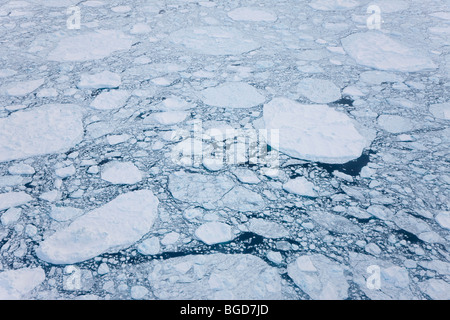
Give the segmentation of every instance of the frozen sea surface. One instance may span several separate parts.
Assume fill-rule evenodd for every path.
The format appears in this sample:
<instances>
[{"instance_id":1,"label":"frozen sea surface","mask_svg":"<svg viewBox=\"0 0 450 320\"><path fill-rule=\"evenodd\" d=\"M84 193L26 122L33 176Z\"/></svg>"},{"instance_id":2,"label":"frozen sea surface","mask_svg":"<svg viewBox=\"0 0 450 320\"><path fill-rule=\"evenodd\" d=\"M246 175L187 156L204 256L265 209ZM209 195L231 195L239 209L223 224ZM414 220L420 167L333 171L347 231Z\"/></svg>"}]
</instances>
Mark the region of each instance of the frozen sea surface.
<instances>
[{"instance_id":1,"label":"frozen sea surface","mask_svg":"<svg viewBox=\"0 0 450 320\"><path fill-rule=\"evenodd\" d=\"M232 1L151 1L3 0L0 9L0 299L450 299L450 165L450 7L447 1L292 0Z\"/></svg>"}]
</instances>

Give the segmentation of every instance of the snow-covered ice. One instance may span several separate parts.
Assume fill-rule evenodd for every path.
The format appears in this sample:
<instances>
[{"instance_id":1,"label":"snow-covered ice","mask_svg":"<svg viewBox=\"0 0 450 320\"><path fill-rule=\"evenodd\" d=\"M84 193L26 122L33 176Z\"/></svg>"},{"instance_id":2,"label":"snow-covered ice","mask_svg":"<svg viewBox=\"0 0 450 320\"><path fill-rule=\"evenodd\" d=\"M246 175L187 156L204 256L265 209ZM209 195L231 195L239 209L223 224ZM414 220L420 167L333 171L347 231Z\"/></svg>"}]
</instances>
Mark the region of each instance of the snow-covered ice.
<instances>
[{"instance_id":1,"label":"snow-covered ice","mask_svg":"<svg viewBox=\"0 0 450 320\"><path fill-rule=\"evenodd\" d=\"M140 190L123 194L106 204L85 214L72 222L68 227L59 230L41 242L36 251L38 258L54 264L69 264L83 261L94 257L102 253L110 251L114 252L132 245L150 230L157 216L158 200L150 190Z\"/></svg>"},{"instance_id":2,"label":"snow-covered ice","mask_svg":"<svg viewBox=\"0 0 450 320\"><path fill-rule=\"evenodd\" d=\"M200 240L205 243L209 245L226 242L233 240L233 235L232 230L230 226L224 223L218 222L209 222L200 226L195 232L195 236Z\"/></svg>"},{"instance_id":3,"label":"snow-covered ice","mask_svg":"<svg viewBox=\"0 0 450 320\"><path fill-rule=\"evenodd\" d=\"M327 163L344 163L360 157L364 149L367 145L367 140L359 133L351 119L345 114L337 111L332 108L325 105L306 105L284 98L277 98L264 105L264 118L265 128L271 130L279 130L280 134L279 142L279 147L280 151L296 158Z\"/></svg>"},{"instance_id":4,"label":"snow-covered ice","mask_svg":"<svg viewBox=\"0 0 450 320\"><path fill-rule=\"evenodd\" d=\"M391 37L379 32L373 31L359 33L354 33L341 40L343 46L346 52L358 63L362 65L382 70L387 70L407 72L415 72L435 69L437 67L431 58L430 55L416 48L410 47Z\"/></svg>"},{"instance_id":5,"label":"snow-covered ice","mask_svg":"<svg viewBox=\"0 0 450 320\"><path fill-rule=\"evenodd\" d=\"M26 299L28 293L38 286L45 280L46 276L44 270L40 267L35 268L26 268L14 270L9 270L0 272L0 300L17 300Z\"/></svg>"},{"instance_id":6,"label":"snow-covered ice","mask_svg":"<svg viewBox=\"0 0 450 320\"><path fill-rule=\"evenodd\" d=\"M256 89L247 83L237 82L229 82L218 86L206 89L201 93L202 99L205 104L212 106L226 108L250 108L258 105L264 103L265 99Z\"/></svg>"},{"instance_id":7,"label":"snow-covered ice","mask_svg":"<svg viewBox=\"0 0 450 320\"><path fill-rule=\"evenodd\" d=\"M135 184L142 180L142 174L140 170L131 162L127 162L111 161L104 165L102 169L101 176L102 179L114 184Z\"/></svg>"},{"instance_id":8,"label":"snow-covered ice","mask_svg":"<svg viewBox=\"0 0 450 320\"><path fill-rule=\"evenodd\" d=\"M81 141L84 133L82 119L83 114L78 106L66 104L67 105L48 105L22 111L17 111L8 117L0 119L0 162L28 158L34 156L63 152L67 151Z\"/></svg>"}]
</instances>

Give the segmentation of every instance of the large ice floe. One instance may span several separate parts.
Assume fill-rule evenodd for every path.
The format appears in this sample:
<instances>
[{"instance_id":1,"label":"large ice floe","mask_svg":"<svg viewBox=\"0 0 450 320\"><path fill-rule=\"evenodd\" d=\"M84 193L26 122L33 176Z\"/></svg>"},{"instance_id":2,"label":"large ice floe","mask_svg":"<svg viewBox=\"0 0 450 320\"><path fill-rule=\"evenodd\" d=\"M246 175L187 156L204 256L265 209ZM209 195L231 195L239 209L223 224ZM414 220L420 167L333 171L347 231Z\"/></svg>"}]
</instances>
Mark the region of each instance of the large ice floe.
<instances>
[{"instance_id":1,"label":"large ice floe","mask_svg":"<svg viewBox=\"0 0 450 320\"><path fill-rule=\"evenodd\" d=\"M150 230L157 216L158 200L150 190L141 190L120 195L110 202L79 217L68 226L57 231L42 242L36 250L37 256L43 260L55 264L69 264L84 261L105 252L117 251L127 247L136 242Z\"/></svg>"},{"instance_id":2,"label":"large ice floe","mask_svg":"<svg viewBox=\"0 0 450 320\"><path fill-rule=\"evenodd\" d=\"M366 138L358 132L353 121L345 114L325 105L305 105L289 99L283 98L276 98L264 105L264 121L265 129L272 130L279 130L279 148L281 152L293 157L306 160L328 163L344 163L360 157L364 149L369 144Z\"/></svg>"},{"instance_id":3,"label":"large ice floe","mask_svg":"<svg viewBox=\"0 0 450 320\"><path fill-rule=\"evenodd\" d=\"M17 111L8 117L0 119L0 161L7 161L28 158L34 156L67 151L81 141L84 136L82 118L83 114L81 110L78 106L66 104L68 105L48 105L34 108L29 110Z\"/></svg>"}]
</instances>

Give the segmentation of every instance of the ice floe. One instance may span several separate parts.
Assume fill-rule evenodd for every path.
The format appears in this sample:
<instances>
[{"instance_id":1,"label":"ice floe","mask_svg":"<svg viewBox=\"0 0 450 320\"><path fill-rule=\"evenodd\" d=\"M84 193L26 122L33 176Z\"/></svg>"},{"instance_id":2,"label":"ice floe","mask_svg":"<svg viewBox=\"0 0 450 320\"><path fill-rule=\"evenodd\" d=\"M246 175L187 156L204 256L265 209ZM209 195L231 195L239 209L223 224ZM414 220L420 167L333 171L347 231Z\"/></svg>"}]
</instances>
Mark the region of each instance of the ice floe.
<instances>
[{"instance_id":1,"label":"ice floe","mask_svg":"<svg viewBox=\"0 0 450 320\"><path fill-rule=\"evenodd\" d=\"M264 103L265 99L258 91L257 89L248 84L240 82L229 82L218 86L206 89L201 93L202 99L204 103L212 106L226 108L250 108L258 105Z\"/></svg>"},{"instance_id":2,"label":"ice floe","mask_svg":"<svg viewBox=\"0 0 450 320\"><path fill-rule=\"evenodd\" d=\"M67 61L84 61L104 58L117 51L130 49L133 42L132 38L124 34L123 32L114 30L97 30L99 31L69 37L65 37L61 39L55 49L50 52L48 56L49 60L62 62Z\"/></svg>"},{"instance_id":3,"label":"ice floe","mask_svg":"<svg viewBox=\"0 0 450 320\"><path fill-rule=\"evenodd\" d=\"M231 227L227 224L219 222L209 222L201 225L195 232L195 236L200 240L205 243L209 245L231 241L234 237Z\"/></svg>"},{"instance_id":4,"label":"ice floe","mask_svg":"<svg viewBox=\"0 0 450 320\"><path fill-rule=\"evenodd\" d=\"M271 267L258 257L245 254L211 254L209 255L199 255L174 258L163 261L154 261L150 263L148 279L152 287L154 295L159 299L225 299L229 300L248 299L252 300L257 299L271 300L276 299L281 299L288 296L282 291L281 278L276 269Z\"/></svg>"},{"instance_id":5,"label":"ice floe","mask_svg":"<svg viewBox=\"0 0 450 320\"><path fill-rule=\"evenodd\" d=\"M364 149L368 143L367 139L360 134L356 128L352 120L345 114L325 105L306 105L284 98L276 98L264 106L264 118L265 128L271 130L279 130L279 150L288 155L296 158L327 163L344 163L360 157Z\"/></svg>"},{"instance_id":6,"label":"ice floe","mask_svg":"<svg viewBox=\"0 0 450 320\"><path fill-rule=\"evenodd\" d=\"M28 110L18 111L6 118L0 118L0 162L28 158L34 156L63 152L67 151L81 141L84 133L82 120L83 114L78 106L66 104L68 105L49 105L38 107Z\"/></svg>"},{"instance_id":7,"label":"ice floe","mask_svg":"<svg viewBox=\"0 0 450 320\"><path fill-rule=\"evenodd\" d=\"M104 165L102 169L101 176L102 179L115 184L135 184L142 180L142 172L131 162L127 162L111 161Z\"/></svg>"},{"instance_id":8,"label":"ice floe","mask_svg":"<svg viewBox=\"0 0 450 320\"><path fill-rule=\"evenodd\" d=\"M106 204L85 214L72 222L69 226L57 231L42 242L36 250L37 256L42 260L55 264L68 264L80 262L94 257L105 252L116 251L129 247L149 232L157 216L158 200L150 190L140 190L123 194Z\"/></svg>"},{"instance_id":9,"label":"ice floe","mask_svg":"<svg viewBox=\"0 0 450 320\"><path fill-rule=\"evenodd\" d=\"M435 64L428 54L422 52L418 49L412 48L382 33L374 31L360 33L355 33L341 40L343 46L345 50L357 63L370 67L382 70L388 70L406 72L413 72L431 70L436 68Z\"/></svg>"},{"instance_id":10,"label":"ice floe","mask_svg":"<svg viewBox=\"0 0 450 320\"><path fill-rule=\"evenodd\" d=\"M14 270L9 270L0 272L0 300L18 300L27 299L27 294L37 287L45 280L46 276L44 270L40 267L35 268L25 268Z\"/></svg>"}]
</instances>

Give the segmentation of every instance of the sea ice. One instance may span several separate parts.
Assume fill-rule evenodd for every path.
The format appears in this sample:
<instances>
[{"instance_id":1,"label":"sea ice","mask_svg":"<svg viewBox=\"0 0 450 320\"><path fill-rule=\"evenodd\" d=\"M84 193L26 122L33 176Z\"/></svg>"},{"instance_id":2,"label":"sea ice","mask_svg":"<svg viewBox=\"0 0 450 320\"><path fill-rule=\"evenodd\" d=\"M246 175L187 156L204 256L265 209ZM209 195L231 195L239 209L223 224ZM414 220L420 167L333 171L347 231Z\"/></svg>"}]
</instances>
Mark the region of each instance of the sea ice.
<instances>
[{"instance_id":1,"label":"sea ice","mask_svg":"<svg viewBox=\"0 0 450 320\"><path fill-rule=\"evenodd\" d=\"M195 236L200 240L205 243L209 245L231 241L234 237L231 227L227 224L221 222L217 222L208 222L200 226L195 232Z\"/></svg>"},{"instance_id":2,"label":"sea ice","mask_svg":"<svg viewBox=\"0 0 450 320\"><path fill-rule=\"evenodd\" d=\"M55 49L49 53L48 58L49 60L62 62L67 61L85 61L89 60L102 59L117 51L130 49L133 42L133 39L120 31L112 30L97 30L99 31L62 38Z\"/></svg>"},{"instance_id":3,"label":"sea ice","mask_svg":"<svg viewBox=\"0 0 450 320\"><path fill-rule=\"evenodd\" d=\"M68 105L48 105L34 108L30 110L18 111L6 118L0 118L0 162L28 158L33 156L64 152L68 150L80 142L83 136L83 132L82 113L78 106L66 104Z\"/></svg>"},{"instance_id":4,"label":"sea ice","mask_svg":"<svg viewBox=\"0 0 450 320\"><path fill-rule=\"evenodd\" d=\"M22 191L21 191L16 192L0 193L0 210L8 209L9 208L19 206L24 204L27 203L33 199L31 196L26 193Z\"/></svg>"},{"instance_id":5,"label":"sea ice","mask_svg":"<svg viewBox=\"0 0 450 320\"><path fill-rule=\"evenodd\" d=\"M230 11L227 16L236 21L246 21L259 22L263 21L268 22L273 22L277 20L277 16L274 14L265 10L255 7L256 8L250 7L241 7Z\"/></svg>"},{"instance_id":6,"label":"sea ice","mask_svg":"<svg viewBox=\"0 0 450 320\"><path fill-rule=\"evenodd\" d=\"M111 161L104 165L102 169L101 176L103 180L110 182L114 184L135 184L142 180L142 174L140 170L131 162L127 162Z\"/></svg>"},{"instance_id":7,"label":"sea ice","mask_svg":"<svg viewBox=\"0 0 450 320\"><path fill-rule=\"evenodd\" d=\"M87 260L106 252L115 252L128 247L144 236L151 228L157 216L157 209L159 202L150 190L140 190L123 194L106 204L85 214L72 222L69 226L57 231L42 242L36 250L36 254L40 259L53 264L71 264Z\"/></svg>"},{"instance_id":8,"label":"sea ice","mask_svg":"<svg viewBox=\"0 0 450 320\"><path fill-rule=\"evenodd\" d=\"M246 254L211 254L207 255L197 255L181 257L164 260L155 260L149 263L149 274L148 279L152 286L152 291L157 298L167 300L176 299L189 300L224 299L228 300L241 299L251 300L258 299L265 300L282 299L286 297L281 287L281 278L276 269L271 267L259 257Z\"/></svg>"},{"instance_id":9,"label":"sea ice","mask_svg":"<svg viewBox=\"0 0 450 320\"><path fill-rule=\"evenodd\" d=\"M214 55L235 55L240 54L254 50L258 48L259 44L246 36L240 31L232 27L214 26L204 26L200 27L193 27L182 29L171 34L169 38L173 43L181 45L199 54Z\"/></svg>"},{"instance_id":10,"label":"sea ice","mask_svg":"<svg viewBox=\"0 0 450 320\"><path fill-rule=\"evenodd\" d=\"M0 93L5 93L11 96L24 96L34 91L44 84L44 82L45 82L43 78L40 79L32 80L11 83L4 86L0 89Z\"/></svg>"},{"instance_id":11,"label":"sea ice","mask_svg":"<svg viewBox=\"0 0 450 320\"><path fill-rule=\"evenodd\" d=\"M255 88L248 84L240 82L228 82L218 86L206 89L201 93L202 99L204 103L212 106L226 108L250 108L258 105L264 103L265 99Z\"/></svg>"},{"instance_id":12,"label":"sea ice","mask_svg":"<svg viewBox=\"0 0 450 320\"><path fill-rule=\"evenodd\" d=\"M107 92L103 92L98 95L90 105L92 108L100 110L111 110L120 108L124 106L130 96L129 92L125 90L115 90Z\"/></svg>"},{"instance_id":13,"label":"sea ice","mask_svg":"<svg viewBox=\"0 0 450 320\"><path fill-rule=\"evenodd\" d=\"M367 139L358 132L352 120L345 114L337 111L332 108L325 105L304 105L292 100L284 98L276 98L264 106L263 116L266 130L279 130L279 151L283 152L292 157L307 160L328 163L345 163L361 156L362 152L368 143Z\"/></svg>"},{"instance_id":14,"label":"sea ice","mask_svg":"<svg viewBox=\"0 0 450 320\"><path fill-rule=\"evenodd\" d=\"M288 192L291 193L302 196L313 197L317 197L317 193L314 189L314 184L303 177L299 177L290 180L283 184L283 189Z\"/></svg>"},{"instance_id":15,"label":"sea ice","mask_svg":"<svg viewBox=\"0 0 450 320\"><path fill-rule=\"evenodd\" d=\"M0 272L0 300L17 300L26 299L26 295L31 291L42 283L46 278L44 270L40 267L35 268L26 268L14 270L9 270Z\"/></svg>"},{"instance_id":16,"label":"sea ice","mask_svg":"<svg viewBox=\"0 0 450 320\"><path fill-rule=\"evenodd\" d=\"M436 118L447 120L450 120L450 102L445 102L447 103L434 104L429 107L429 110L433 115Z\"/></svg>"},{"instance_id":17,"label":"sea ice","mask_svg":"<svg viewBox=\"0 0 450 320\"><path fill-rule=\"evenodd\" d=\"M304 79L299 82L299 93L307 98L311 101L317 103L328 103L333 102L340 99L341 97L340 89L332 82L328 80L320 79L308 78L310 79Z\"/></svg>"},{"instance_id":18,"label":"sea ice","mask_svg":"<svg viewBox=\"0 0 450 320\"><path fill-rule=\"evenodd\" d=\"M280 238L288 237L289 233L287 229L279 223L268 221L264 219L252 218L249 222L248 229L252 232L267 238L275 239Z\"/></svg>"},{"instance_id":19,"label":"sea ice","mask_svg":"<svg viewBox=\"0 0 450 320\"><path fill-rule=\"evenodd\" d=\"M120 75L109 71L104 71L94 74L82 74L80 81L77 87L83 89L111 89L118 88L121 83L121 79Z\"/></svg>"},{"instance_id":20,"label":"sea ice","mask_svg":"<svg viewBox=\"0 0 450 320\"><path fill-rule=\"evenodd\" d=\"M291 277L297 286L309 295L313 300L342 300L348 297L348 290L349 286L344 273L345 268L337 263L322 255L318 254L308 255L298 257L295 261L289 264L287 269L289 277Z\"/></svg>"},{"instance_id":21,"label":"sea ice","mask_svg":"<svg viewBox=\"0 0 450 320\"><path fill-rule=\"evenodd\" d=\"M429 56L429 55L418 50L407 46L382 33L373 31L362 33L354 33L341 40L343 46L346 52L358 63L362 65L378 69L407 72L415 72L435 69L436 66Z\"/></svg>"}]
</instances>

